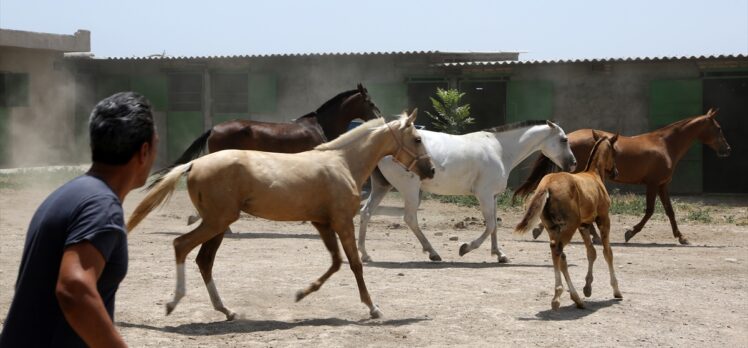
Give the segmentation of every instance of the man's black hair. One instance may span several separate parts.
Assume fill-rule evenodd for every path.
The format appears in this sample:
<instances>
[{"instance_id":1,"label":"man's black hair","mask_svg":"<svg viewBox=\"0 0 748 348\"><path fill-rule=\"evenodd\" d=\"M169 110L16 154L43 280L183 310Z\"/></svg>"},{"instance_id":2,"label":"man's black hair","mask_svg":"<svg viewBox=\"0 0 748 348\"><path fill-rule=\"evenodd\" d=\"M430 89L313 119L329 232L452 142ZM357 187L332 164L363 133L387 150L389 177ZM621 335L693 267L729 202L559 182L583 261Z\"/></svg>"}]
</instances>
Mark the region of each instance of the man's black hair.
<instances>
[{"instance_id":1,"label":"man's black hair","mask_svg":"<svg viewBox=\"0 0 748 348\"><path fill-rule=\"evenodd\" d=\"M126 164L140 149L143 143L151 143L155 130L150 102L143 96L134 92L120 92L101 100L93 109L89 119L90 142L93 162L115 165Z\"/></svg>"}]
</instances>

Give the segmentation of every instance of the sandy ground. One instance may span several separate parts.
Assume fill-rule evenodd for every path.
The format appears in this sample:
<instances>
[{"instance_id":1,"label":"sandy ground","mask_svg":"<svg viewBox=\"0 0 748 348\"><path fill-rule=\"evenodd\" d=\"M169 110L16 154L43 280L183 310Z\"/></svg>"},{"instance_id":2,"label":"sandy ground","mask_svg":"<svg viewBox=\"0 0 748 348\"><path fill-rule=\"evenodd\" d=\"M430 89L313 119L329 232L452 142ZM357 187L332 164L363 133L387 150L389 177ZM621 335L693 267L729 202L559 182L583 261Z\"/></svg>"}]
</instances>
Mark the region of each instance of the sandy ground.
<instances>
[{"instance_id":1,"label":"sandy ground","mask_svg":"<svg viewBox=\"0 0 748 348\"><path fill-rule=\"evenodd\" d=\"M466 218L481 218L478 210L426 200L418 213L422 228L445 262L430 262L413 235L402 222L402 203L396 195L389 195L369 228L367 248L375 261L363 267L370 293L385 315L383 319L369 320L367 307L360 303L354 278L346 264L319 291L295 304L294 293L324 273L331 259L310 223L278 223L245 216L232 226L239 233L227 237L218 253L214 273L224 303L243 317L227 323L223 314L213 310L194 260L197 251L191 252L187 266L187 294L171 316L165 316L164 304L171 299L176 279L171 239L190 230L184 223L191 207L184 191L179 191L165 208L151 214L130 237L130 270L117 295L116 325L132 347L293 346L583 346L689 346L748 347L748 226L685 224L680 227L694 245L687 247L676 245L668 224L662 217L654 219L630 244L623 244L623 231L638 221L636 217L614 216L612 236L615 266L624 300L614 300L600 246L591 297L586 299L587 309L577 309L565 293L560 311L550 311L554 279L546 236L535 242L528 236L515 236L510 231L520 218L519 210L498 212L503 221L498 237L512 262L499 265L489 251L490 241L464 257L458 257L459 245L476 237L484 229L480 221L458 230L453 226ZM45 189L0 190L0 315L4 319L9 306L28 222L39 203L51 191ZM574 283L581 295L587 263L583 243L578 236L566 250ZM720 208L727 214L748 215L744 203ZM126 210L131 211L143 195L135 192L126 201Z\"/></svg>"}]
</instances>

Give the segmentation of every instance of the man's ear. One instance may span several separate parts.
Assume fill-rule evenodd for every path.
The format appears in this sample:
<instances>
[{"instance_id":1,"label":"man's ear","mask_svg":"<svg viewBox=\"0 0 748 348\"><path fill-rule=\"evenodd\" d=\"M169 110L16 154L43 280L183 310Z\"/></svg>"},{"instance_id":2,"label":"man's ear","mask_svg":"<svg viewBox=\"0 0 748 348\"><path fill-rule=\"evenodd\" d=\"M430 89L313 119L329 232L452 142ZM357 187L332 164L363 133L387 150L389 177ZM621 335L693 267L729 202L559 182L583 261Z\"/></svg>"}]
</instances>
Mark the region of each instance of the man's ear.
<instances>
[{"instance_id":1,"label":"man's ear","mask_svg":"<svg viewBox=\"0 0 748 348\"><path fill-rule=\"evenodd\" d=\"M139 160L141 163L145 163L150 155L151 155L151 144L147 142L144 142L141 146L139 153Z\"/></svg>"}]
</instances>

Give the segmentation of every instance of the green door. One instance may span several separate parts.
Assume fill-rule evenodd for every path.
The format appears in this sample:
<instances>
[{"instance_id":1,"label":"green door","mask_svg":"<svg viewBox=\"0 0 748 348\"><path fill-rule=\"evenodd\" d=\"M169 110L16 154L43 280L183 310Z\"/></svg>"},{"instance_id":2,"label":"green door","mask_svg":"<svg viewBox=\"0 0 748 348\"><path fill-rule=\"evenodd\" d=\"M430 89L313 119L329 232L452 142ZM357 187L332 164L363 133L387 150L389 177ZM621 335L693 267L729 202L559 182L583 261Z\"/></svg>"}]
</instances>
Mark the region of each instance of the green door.
<instances>
[{"instance_id":1,"label":"green door","mask_svg":"<svg viewBox=\"0 0 748 348\"><path fill-rule=\"evenodd\" d=\"M651 82L650 89L649 120L649 130L654 130L682 119L701 114L702 108L702 81L698 79L680 79L678 80L656 80ZM672 181L669 187L671 193L699 193L703 191L702 148L701 143L695 143L677 165Z\"/></svg>"},{"instance_id":2,"label":"green door","mask_svg":"<svg viewBox=\"0 0 748 348\"><path fill-rule=\"evenodd\" d=\"M173 162L186 150L193 141L203 133L203 119L202 112L176 111L171 111L167 113L167 138L168 144L167 148L168 154L168 161Z\"/></svg>"},{"instance_id":3,"label":"green door","mask_svg":"<svg viewBox=\"0 0 748 348\"><path fill-rule=\"evenodd\" d=\"M544 119L549 120L553 118L553 85L551 81L537 80L511 80L507 83L506 112L506 123L512 123L527 120L533 120ZM532 164L536 159L538 155L531 155L517 166L510 174L508 181L508 188L516 188L525 180L530 171Z\"/></svg>"}]
</instances>

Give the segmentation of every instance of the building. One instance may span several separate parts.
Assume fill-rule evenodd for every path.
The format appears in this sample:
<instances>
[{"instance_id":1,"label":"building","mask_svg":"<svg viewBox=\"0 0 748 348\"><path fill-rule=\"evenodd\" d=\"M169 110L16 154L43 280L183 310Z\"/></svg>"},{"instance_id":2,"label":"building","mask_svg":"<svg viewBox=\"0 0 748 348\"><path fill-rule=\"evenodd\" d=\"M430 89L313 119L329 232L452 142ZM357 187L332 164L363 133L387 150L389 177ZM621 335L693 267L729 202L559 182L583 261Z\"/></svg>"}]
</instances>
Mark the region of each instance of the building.
<instances>
[{"instance_id":1,"label":"building","mask_svg":"<svg viewBox=\"0 0 748 348\"><path fill-rule=\"evenodd\" d=\"M553 119L568 132L581 128L597 128L632 135L649 131L683 118L701 114L710 107L720 107L718 119L734 151L730 159L717 159L714 152L696 144L680 164L672 185L673 192L686 193L717 192L748 193L748 182L742 179L748 172L748 141L741 136L748 133L748 55L544 61L520 61L518 52L475 53L430 51L426 52L407 52L185 57L162 56L105 58L67 57L63 69L74 84L74 103L66 102L57 116L73 126L66 129L68 142L77 144L72 159L85 160L88 156L84 146L88 113L96 101L117 91L134 90L143 93L153 102L162 143L159 156L162 165L176 158L198 136L211 125L234 118L279 122L289 121L314 110L337 93L354 88L359 81L367 87L373 100L387 116L415 107L427 112L436 88L457 88L463 91L477 121L472 130L528 119ZM521 168L512 175L510 184L517 183L526 171ZM418 122L429 126L428 117L421 111Z\"/></svg>"}]
</instances>

